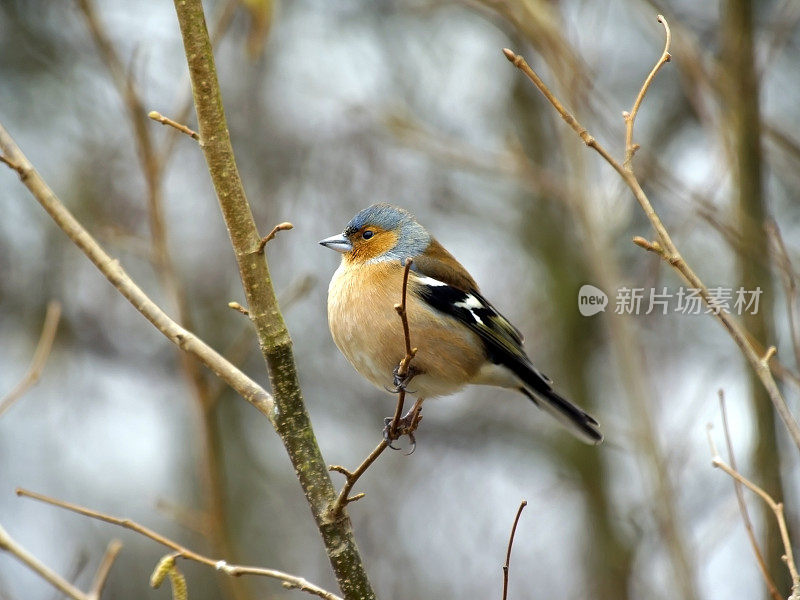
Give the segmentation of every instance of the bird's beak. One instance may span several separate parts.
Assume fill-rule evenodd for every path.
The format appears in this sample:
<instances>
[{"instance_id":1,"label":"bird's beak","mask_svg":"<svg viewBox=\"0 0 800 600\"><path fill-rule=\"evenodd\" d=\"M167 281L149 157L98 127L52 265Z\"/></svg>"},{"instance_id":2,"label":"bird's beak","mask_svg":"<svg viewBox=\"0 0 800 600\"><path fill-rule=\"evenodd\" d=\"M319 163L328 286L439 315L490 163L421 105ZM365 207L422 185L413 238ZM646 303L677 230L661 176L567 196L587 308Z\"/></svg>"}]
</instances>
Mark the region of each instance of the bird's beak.
<instances>
[{"instance_id":1,"label":"bird's beak","mask_svg":"<svg viewBox=\"0 0 800 600\"><path fill-rule=\"evenodd\" d=\"M338 234L325 239L321 240L319 244L341 253L345 253L352 250L353 246L349 239L342 234Z\"/></svg>"}]
</instances>

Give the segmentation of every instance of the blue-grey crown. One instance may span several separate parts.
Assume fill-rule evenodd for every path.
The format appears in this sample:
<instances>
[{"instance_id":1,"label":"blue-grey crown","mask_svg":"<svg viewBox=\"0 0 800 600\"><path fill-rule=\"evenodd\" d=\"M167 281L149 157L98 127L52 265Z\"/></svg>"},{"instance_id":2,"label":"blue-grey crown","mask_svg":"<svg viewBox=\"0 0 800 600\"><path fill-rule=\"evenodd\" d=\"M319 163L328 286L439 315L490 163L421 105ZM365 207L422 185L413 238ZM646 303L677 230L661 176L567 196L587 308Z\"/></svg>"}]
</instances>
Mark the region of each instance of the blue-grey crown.
<instances>
[{"instance_id":1,"label":"blue-grey crown","mask_svg":"<svg viewBox=\"0 0 800 600\"><path fill-rule=\"evenodd\" d=\"M349 236L366 226L373 225L386 230L399 230L398 244L380 258L385 259L403 259L416 256L424 251L430 242L430 236L422 226L418 223L410 212L396 206L386 203L376 203L362 210L354 216L343 232L345 236Z\"/></svg>"}]
</instances>

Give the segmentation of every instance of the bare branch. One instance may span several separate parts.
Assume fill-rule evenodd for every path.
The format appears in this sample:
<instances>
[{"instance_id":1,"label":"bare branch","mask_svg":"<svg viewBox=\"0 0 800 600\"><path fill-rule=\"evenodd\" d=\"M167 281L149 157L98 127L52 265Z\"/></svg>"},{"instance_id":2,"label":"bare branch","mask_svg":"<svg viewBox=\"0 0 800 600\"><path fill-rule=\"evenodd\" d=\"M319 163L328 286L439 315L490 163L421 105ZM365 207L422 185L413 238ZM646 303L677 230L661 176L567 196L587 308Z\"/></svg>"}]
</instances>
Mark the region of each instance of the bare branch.
<instances>
[{"instance_id":1,"label":"bare branch","mask_svg":"<svg viewBox=\"0 0 800 600\"><path fill-rule=\"evenodd\" d=\"M41 334L31 362L24 376L19 382L0 402L0 417L4 414L17 400L39 381L43 370L52 348L61 315L61 304L56 301L49 301L47 308Z\"/></svg>"},{"instance_id":2,"label":"bare branch","mask_svg":"<svg viewBox=\"0 0 800 600\"><path fill-rule=\"evenodd\" d=\"M97 570L88 596L89 600L100 600L110 571L118 555L122 548L122 543L118 540L112 540L108 545L102 560Z\"/></svg>"},{"instance_id":3,"label":"bare branch","mask_svg":"<svg viewBox=\"0 0 800 600\"><path fill-rule=\"evenodd\" d=\"M403 384L398 386L398 400L395 412L388 431L388 437L390 441L399 438L399 433L398 428L403 410L406 392L405 385L409 381L408 377L410 368L410 364L417 352L417 348L412 348L411 344L409 327L407 315L407 289L409 273L413 262L412 258L407 258L404 270L401 297L401 302L394 307L400 318L402 323L404 335L405 349L405 355L398 366L397 373L398 380L404 382Z\"/></svg>"},{"instance_id":4,"label":"bare branch","mask_svg":"<svg viewBox=\"0 0 800 600\"><path fill-rule=\"evenodd\" d=\"M0 150L21 169L21 179L32 194L58 225L130 303L164 335L181 349L197 358L272 421L273 419L273 397L258 384L195 335L175 322L138 287L117 260L108 255L105 251L67 209L30 163L4 128L0 124Z\"/></svg>"},{"instance_id":5,"label":"bare branch","mask_svg":"<svg viewBox=\"0 0 800 600\"><path fill-rule=\"evenodd\" d=\"M200 143L200 138L199 134L185 125L162 115L158 112L153 110L148 113L149 118L164 125L170 126L178 131L187 135Z\"/></svg>"},{"instance_id":6,"label":"bare branch","mask_svg":"<svg viewBox=\"0 0 800 600\"><path fill-rule=\"evenodd\" d=\"M267 243L273 239L274 239L278 232L293 229L293 224L288 222L282 222L274 227L268 235L263 237L260 241L258 246L257 253L262 254Z\"/></svg>"},{"instance_id":7,"label":"bare branch","mask_svg":"<svg viewBox=\"0 0 800 600\"><path fill-rule=\"evenodd\" d=\"M786 299L790 333L797 368L800 369L800 317L798 301L798 284L796 275L778 225L774 220L768 220L765 224L765 228L772 241L783 280Z\"/></svg>"},{"instance_id":8,"label":"bare branch","mask_svg":"<svg viewBox=\"0 0 800 600\"><path fill-rule=\"evenodd\" d=\"M209 566L230 576L250 575L267 577L282 581L293 589L298 589L327 600L343 600L338 596L325 590L301 578L276 570L250 566L230 565L225 560L215 560L195 552L172 540L130 519L117 517L31 491L18 488L15 493L19 496L31 498L66 510L128 529L146 537L172 550L182 558L200 563ZM84 596L73 596L81 600L87 600ZM0 536L4 531L0 530Z\"/></svg>"},{"instance_id":9,"label":"bare branch","mask_svg":"<svg viewBox=\"0 0 800 600\"><path fill-rule=\"evenodd\" d=\"M634 102L632 109L623 113L624 118L626 123L625 158L623 165L628 170L632 170L632 159L638 147L633 141L633 129L636 116L646 93L660 68L666 63L670 61L671 57L669 50L671 42L671 31L666 20L662 15L658 15L657 20L665 27L665 46L661 56L645 80Z\"/></svg>"},{"instance_id":10,"label":"bare branch","mask_svg":"<svg viewBox=\"0 0 800 600\"><path fill-rule=\"evenodd\" d=\"M520 504L515 517L512 528L510 533L505 562L502 568L503 572L503 587L502 600L506 600L507 598L509 575L509 570L511 554L516 530L522 511L527 505L527 501L523 500Z\"/></svg>"},{"instance_id":11,"label":"bare branch","mask_svg":"<svg viewBox=\"0 0 800 600\"><path fill-rule=\"evenodd\" d=\"M367 469L372 465L388 446L389 442L384 439L379 444L355 470L351 472L340 465L333 465L329 467L329 470L345 474L346 480L335 502L330 509L331 518L337 519L347 504L353 501L362 498L363 494L351 497L349 495L354 485Z\"/></svg>"},{"instance_id":12,"label":"bare branch","mask_svg":"<svg viewBox=\"0 0 800 600\"><path fill-rule=\"evenodd\" d=\"M734 486L741 515L749 541L755 555L758 566L769 592L770 596L775 600L783 600L771 576L756 538L749 515L743 493L741 484L738 480L734 479ZM737 467L732 443L729 429L724 394L721 388L718 393L724 433L726 444L731 465L734 470L738 470Z\"/></svg>"},{"instance_id":13,"label":"bare branch","mask_svg":"<svg viewBox=\"0 0 800 600\"><path fill-rule=\"evenodd\" d=\"M211 43L201 0L175 0L174 3L189 71L203 152L234 251L251 320L256 330L272 388L275 392L275 409L272 422L281 438L307 500L326 549L329 561L343 594L348 597L370 600L375 597L348 518L344 515L334 523L329 520L329 508L336 500L337 495L318 445L305 404L294 357L291 338L276 298L268 265L263 254L257 251L261 240L237 167L226 119Z\"/></svg>"},{"instance_id":14,"label":"bare branch","mask_svg":"<svg viewBox=\"0 0 800 600\"><path fill-rule=\"evenodd\" d=\"M1 525L0 527L0 550L8 552L18 560L40 576L63 594L74 600L91 600L88 596L78 589L68 581L53 571L28 551L17 543L6 531Z\"/></svg>"},{"instance_id":15,"label":"bare branch","mask_svg":"<svg viewBox=\"0 0 800 600\"><path fill-rule=\"evenodd\" d=\"M798 573L784 515L783 504L774 500L768 493L745 477L722 460L711 435L712 426L708 424L707 429L707 434L712 456L712 466L721 469L739 483L746 487L761 498L773 512L777 521L785 553L782 557L788 568L792 582L792 593L789 600L797 600L800 596L800 577Z\"/></svg>"}]
</instances>

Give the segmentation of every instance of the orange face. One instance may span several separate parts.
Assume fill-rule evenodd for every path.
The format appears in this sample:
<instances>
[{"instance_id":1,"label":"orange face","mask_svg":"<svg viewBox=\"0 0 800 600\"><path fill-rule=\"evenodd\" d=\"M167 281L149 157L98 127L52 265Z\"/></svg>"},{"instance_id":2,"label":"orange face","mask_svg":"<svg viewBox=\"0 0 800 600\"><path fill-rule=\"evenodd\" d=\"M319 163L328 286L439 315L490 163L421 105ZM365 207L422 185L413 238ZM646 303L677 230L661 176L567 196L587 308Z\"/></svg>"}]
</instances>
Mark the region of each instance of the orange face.
<instances>
[{"instance_id":1,"label":"orange face","mask_svg":"<svg viewBox=\"0 0 800 600\"><path fill-rule=\"evenodd\" d=\"M382 255L396 246L398 239L396 231L388 231L373 225L366 225L348 237L352 245L352 250L344 254L345 260L349 262L362 263Z\"/></svg>"}]
</instances>

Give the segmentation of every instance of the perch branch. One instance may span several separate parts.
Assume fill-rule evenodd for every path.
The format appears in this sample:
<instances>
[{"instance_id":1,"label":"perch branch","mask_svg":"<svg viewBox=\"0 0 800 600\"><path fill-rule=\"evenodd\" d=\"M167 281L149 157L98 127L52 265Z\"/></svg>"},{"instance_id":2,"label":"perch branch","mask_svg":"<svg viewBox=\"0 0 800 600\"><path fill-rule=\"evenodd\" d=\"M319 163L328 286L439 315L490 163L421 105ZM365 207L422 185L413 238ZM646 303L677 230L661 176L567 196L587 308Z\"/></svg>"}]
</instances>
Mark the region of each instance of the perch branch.
<instances>
[{"instance_id":1,"label":"perch branch","mask_svg":"<svg viewBox=\"0 0 800 600\"><path fill-rule=\"evenodd\" d=\"M398 366L397 375L400 380L408 383L407 379L409 372L411 362L417 352L417 348L412 348L411 344L409 327L407 315L407 289L409 273L413 262L412 258L407 258L404 270L401 297L401 302L394 307L401 320L404 334L405 350L405 355ZM405 385L400 385L398 391L398 400L393 418L388 433L389 440L397 439L399 434L398 427L401 417L405 401L406 392Z\"/></svg>"},{"instance_id":2,"label":"perch branch","mask_svg":"<svg viewBox=\"0 0 800 600\"><path fill-rule=\"evenodd\" d=\"M643 247L658 254L675 269L688 285L697 290L708 308L715 308L714 300L703 282L684 260L640 184L630 164L622 165L594 138L560 102L521 56L508 49L503 49L505 56L528 77L584 142L588 146L598 152L619 175L630 189L650 222L658 237L658 241ZM800 427L788 407L776 383L768 366L750 342L747 333L741 324L727 312L713 309L711 313L725 327L763 384L775 408L788 430L796 446L800 449ZM667 43L656 65L659 67L668 60L670 35L668 24L662 15L658 19L667 32ZM644 96L658 68L654 68L640 89L637 99ZM626 119L626 131L632 131L638 105L634 102L634 108ZM626 147L626 155L630 150Z\"/></svg>"},{"instance_id":3,"label":"perch branch","mask_svg":"<svg viewBox=\"0 0 800 600\"><path fill-rule=\"evenodd\" d=\"M276 570L249 566L231 565L223 560L215 560L195 552L172 540L130 519L116 517L75 504L24 489L18 488L16 492L18 496L30 498L85 516L112 524L133 531L150 539L174 551L182 558L200 563L211 567L227 575L236 577L244 575L261 576L280 580L293 589L298 589L328 600L343 600L338 596L325 590L301 578ZM85 600L82 594L79 599Z\"/></svg>"},{"instance_id":4,"label":"perch branch","mask_svg":"<svg viewBox=\"0 0 800 600\"><path fill-rule=\"evenodd\" d=\"M508 543L505 563L502 568L503 572L503 587L502 600L506 600L507 598L509 575L509 570L511 554L516 530L522 512L528 503L524 499L519 506L513 524L510 534Z\"/></svg>"},{"instance_id":5,"label":"perch branch","mask_svg":"<svg viewBox=\"0 0 800 600\"><path fill-rule=\"evenodd\" d=\"M413 260L408 258L405 265L400 303L395 305L395 309L401 319L404 333L405 354L398 367L397 376L406 383L398 388L398 400L394 416L387 430L387 435L357 468L352 472L339 465L332 465L329 470L345 474L346 480L336 500L330 508L330 515L334 519L339 517L347 504L362 498L364 494L358 494L351 497L350 493L354 485L363 474L377 459L390 444L390 440L397 439L399 433L413 433L419 421L418 414L414 413L409 427L401 432L397 431L401 416L406 392L405 386L408 382L410 364L418 349L411 347L410 335L406 307L407 290L409 273Z\"/></svg>"},{"instance_id":6,"label":"perch branch","mask_svg":"<svg viewBox=\"0 0 800 600\"><path fill-rule=\"evenodd\" d=\"M50 301L47 307L41 334L31 362L26 373L16 386L0 401L0 417L4 414L17 400L39 381L43 370L52 348L61 315L61 304L56 301Z\"/></svg>"}]
</instances>

